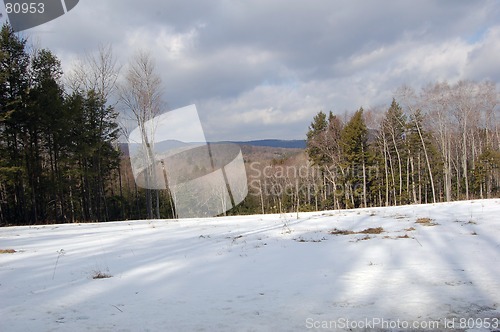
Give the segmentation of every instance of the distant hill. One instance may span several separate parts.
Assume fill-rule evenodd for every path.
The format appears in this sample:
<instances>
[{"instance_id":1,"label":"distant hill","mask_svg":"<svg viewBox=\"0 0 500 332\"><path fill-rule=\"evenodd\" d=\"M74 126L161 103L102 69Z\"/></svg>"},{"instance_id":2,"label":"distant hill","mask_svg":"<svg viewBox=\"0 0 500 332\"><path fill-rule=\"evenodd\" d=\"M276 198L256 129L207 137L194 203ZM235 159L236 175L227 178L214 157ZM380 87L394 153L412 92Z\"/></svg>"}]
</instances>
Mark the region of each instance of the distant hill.
<instances>
[{"instance_id":1,"label":"distant hill","mask_svg":"<svg viewBox=\"0 0 500 332\"><path fill-rule=\"evenodd\" d=\"M257 146L268 147L281 148L306 149L306 140L289 140L267 139L264 140L241 141L234 141L231 143L242 145Z\"/></svg>"},{"instance_id":2,"label":"distant hill","mask_svg":"<svg viewBox=\"0 0 500 332\"><path fill-rule=\"evenodd\" d=\"M277 148L284 149L306 149L306 140L289 140L267 139L264 140L240 141L234 141L216 142L219 143L233 143L242 146L265 147ZM188 144L178 141L170 140L160 143L156 143L156 149L160 148L168 150L181 147ZM119 147L127 157L129 154L129 147L127 143L120 143Z\"/></svg>"}]
</instances>

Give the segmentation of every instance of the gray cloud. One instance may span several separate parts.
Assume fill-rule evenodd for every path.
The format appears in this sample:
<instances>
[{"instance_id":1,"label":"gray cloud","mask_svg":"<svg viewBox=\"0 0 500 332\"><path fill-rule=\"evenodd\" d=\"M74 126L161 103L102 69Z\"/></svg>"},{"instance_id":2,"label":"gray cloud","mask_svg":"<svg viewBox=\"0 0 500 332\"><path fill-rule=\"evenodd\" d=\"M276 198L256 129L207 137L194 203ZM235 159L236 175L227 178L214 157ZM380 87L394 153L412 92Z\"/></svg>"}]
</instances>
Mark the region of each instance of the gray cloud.
<instances>
[{"instance_id":1,"label":"gray cloud","mask_svg":"<svg viewBox=\"0 0 500 332\"><path fill-rule=\"evenodd\" d=\"M121 63L125 64L137 49L149 49L154 56L165 87L165 98L172 109L196 102L209 138L215 140L265 138L303 138L313 115L320 110L342 113L360 108L389 103L395 89L403 83L418 87L435 80L486 79L497 81L500 77L499 61L495 58L500 49L500 5L494 0L478 2L466 1L339 1L323 0L305 1L265 0L242 1L150 1L146 2L110 0L106 1L86 0L65 16L28 32L40 40L42 45L55 51L68 69L76 55L95 49L99 43L111 43Z\"/></svg>"}]
</instances>

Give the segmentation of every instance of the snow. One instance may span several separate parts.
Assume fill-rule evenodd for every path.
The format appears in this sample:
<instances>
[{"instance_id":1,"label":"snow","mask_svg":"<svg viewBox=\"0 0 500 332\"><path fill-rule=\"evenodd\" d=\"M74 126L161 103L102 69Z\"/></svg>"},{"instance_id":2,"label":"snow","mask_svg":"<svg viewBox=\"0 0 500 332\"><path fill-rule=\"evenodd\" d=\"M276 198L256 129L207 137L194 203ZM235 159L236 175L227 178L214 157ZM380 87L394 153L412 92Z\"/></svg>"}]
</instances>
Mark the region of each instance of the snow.
<instances>
[{"instance_id":1,"label":"snow","mask_svg":"<svg viewBox=\"0 0 500 332\"><path fill-rule=\"evenodd\" d=\"M436 204L307 213L294 214L152 221L125 221L112 223L55 225L0 228L0 249L15 249L15 253L0 254L0 331L297 331L320 330L412 330L404 327L439 330L500 331L500 199ZM385 232L378 234L356 233L381 226ZM339 235L330 234L334 230L349 230L355 234ZM432 218L431 226L416 222L419 218ZM108 274L110 278L92 279L97 273Z\"/></svg>"}]
</instances>

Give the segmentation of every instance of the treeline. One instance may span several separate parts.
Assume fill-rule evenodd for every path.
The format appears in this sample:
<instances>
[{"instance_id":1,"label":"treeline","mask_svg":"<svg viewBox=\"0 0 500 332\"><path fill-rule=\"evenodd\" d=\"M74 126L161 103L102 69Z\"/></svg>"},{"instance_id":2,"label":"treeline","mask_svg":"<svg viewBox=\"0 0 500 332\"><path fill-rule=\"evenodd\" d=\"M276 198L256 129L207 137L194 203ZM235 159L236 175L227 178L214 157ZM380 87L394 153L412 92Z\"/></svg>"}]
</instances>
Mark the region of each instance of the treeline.
<instances>
[{"instance_id":1,"label":"treeline","mask_svg":"<svg viewBox=\"0 0 500 332\"><path fill-rule=\"evenodd\" d=\"M366 112L361 108L345 124L338 115L321 113L316 115L308 131L308 155L311 161L321 169L323 181L318 194L322 196L321 208L345 208L441 202L455 200L498 197L500 180L500 137L498 117L498 92L494 83L484 82L461 81L455 84L441 83L432 84L417 92L408 87L401 87L387 111L373 110Z\"/></svg>"},{"instance_id":2,"label":"treeline","mask_svg":"<svg viewBox=\"0 0 500 332\"><path fill-rule=\"evenodd\" d=\"M123 108L119 111L132 113L131 121L140 125L162 112L160 79L155 70L153 59L146 53L137 55L128 66L122 85L115 84L120 72L110 47L100 46L97 54L87 55L74 64L70 73L63 73L60 61L49 49L30 49L28 40L17 35L7 23L0 30L0 226L79 222L89 222L151 218L170 218L176 214L168 190L146 190L138 187L133 177L128 157L118 139L128 135L127 126L120 124L117 103ZM112 98L118 102L109 103Z\"/></svg>"},{"instance_id":3,"label":"treeline","mask_svg":"<svg viewBox=\"0 0 500 332\"><path fill-rule=\"evenodd\" d=\"M378 108L365 111L362 107L350 117L321 112L314 117L308 131L306 156L296 156L276 159L266 163L256 160L248 160L249 196L245 202L235 210L239 213L278 213L327 209L338 209L443 202L457 200L500 197L500 132L498 116L498 94L496 84L489 82L462 81L455 84L441 83L430 84L420 91L404 86L397 91L390 105L385 109Z\"/></svg>"},{"instance_id":4,"label":"treeline","mask_svg":"<svg viewBox=\"0 0 500 332\"><path fill-rule=\"evenodd\" d=\"M28 52L27 40L17 36L7 24L0 30L0 225L41 223L110 220L111 201L108 194L109 184L115 180L115 171L119 166L120 154L114 145L118 136L117 114L112 107L108 107L102 95L93 90L66 93L61 82L62 74L60 61L48 50L43 49Z\"/></svg>"}]
</instances>

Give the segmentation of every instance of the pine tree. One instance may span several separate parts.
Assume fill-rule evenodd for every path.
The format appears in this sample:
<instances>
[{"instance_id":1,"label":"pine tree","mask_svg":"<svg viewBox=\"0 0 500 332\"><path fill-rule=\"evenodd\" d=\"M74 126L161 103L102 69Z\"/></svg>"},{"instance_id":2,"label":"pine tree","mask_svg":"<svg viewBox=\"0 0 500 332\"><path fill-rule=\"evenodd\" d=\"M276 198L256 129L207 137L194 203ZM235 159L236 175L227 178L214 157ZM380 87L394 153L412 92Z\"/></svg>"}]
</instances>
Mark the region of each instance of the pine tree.
<instances>
[{"instance_id":1,"label":"pine tree","mask_svg":"<svg viewBox=\"0 0 500 332\"><path fill-rule=\"evenodd\" d=\"M26 40L18 37L9 25L4 24L0 31L0 160L0 179L2 183L0 190L0 209L3 220L20 221L24 224L28 223L29 218L27 214L25 189L26 169L23 163L23 150L22 128L19 119L23 117L26 106L26 97L29 81L28 71L29 63L29 56L25 50Z\"/></svg>"},{"instance_id":2,"label":"pine tree","mask_svg":"<svg viewBox=\"0 0 500 332\"><path fill-rule=\"evenodd\" d=\"M339 173L343 172L340 166L343 157L341 141L341 134L343 125L339 118L330 111L327 121L326 114L320 111L315 117L313 122L309 128L307 136L307 150L309 157L313 164L319 166L321 170L323 180L320 186L322 190L322 195L323 207L335 209L339 207L339 202L336 196L339 188Z\"/></svg>"},{"instance_id":3,"label":"pine tree","mask_svg":"<svg viewBox=\"0 0 500 332\"><path fill-rule=\"evenodd\" d=\"M79 198L73 204L78 207L81 212L81 219L93 221L105 221L109 220L107 193L108 184L113 180L113 171L117 169L120 159L120 155L113 145L118 136L118 129L115 121L117 114L113 108L105 106L105 100L91 89L85 97L79 93L75 93L66 100L65 106L70 116L68 120L74 128L68 132L68 137L70 156L69 161L73 164L67 171L66 177L70 182L69 188L74 196Z\"/></svg>"},{"instance_id":4,"label":"pine tree","mask_svg":"<svg viewBox=\"0 0 500 332\"><path fill-rule=\"evenodd\" d=\"M474 172L474 188L479 194L481 199L486 198L491 198L493 189L495 185L494 176L495 170L497 173L500 168L500 151L496 151L490 148L486 148L483 153L479 156L477 166Z\"/></svg>"},{"instance_id":5,"label":"pine tree","mask_svg":"<svg viewBox=\"0 0 500 332\"><path fill-rule=\"evenodd\" d=\"M29 148L25 148L25 153L30 161L28 165L33 171L30 175L30 188L32 192L35 223L40 218L62 222L66 221L66 194L62 179L62 172L65 166L63 160L66 152L65 145L67 144L66 133L69 129L63 106L63 90L61 82L62 72L60 61L48 50L42 49L32 57L30 74L32 83L29 93L29 110L27 119L22 123L26 129L31 143ZM41 163L47 166L42 170Z\"/></svg>"},{"instance_id":6,"label":"pine tree","mask_svg":"<svg viewBox=\"0 0 500 332\"><path fill-rule=\"evenodd\" d=\"M345 199L344 204L348 207L359 207L362 203L366 208L367 204L367 168L369 154L368 145L368 131L363 118L363 108L360 108L351 118L343 129L341 137L342 149L344 157L343 166L345 170L344 177L344 181Z\"/></svg>"},{"instance_id":7,"label":"pine tree","mask_svg":"<svg viewBox=\"0 0 500 332\"><path fill-rule=\"evenodd\" d=\"M48 50L39 50L30 57L25 49L26 40L18 38L8 25L4 25L0 33L0 224L25 224L45 222L89 221L109 221L107 198L113 173L119 161L119 154L114 147L117 137L116 111L106 105L106 99L92 91L84 95L66 97L61 83L62 71L60 61Z\"/></svg>"},{"instance_id":8,"label":"pine tree","mask_svg":"<svg viewBox=\"0 0 500 332\"><path fill-rule=\"evenodd\" d=\"M324 165L327 161L327 157L322 151L324 144L324 135L326 132L328 127L328 123L326 119L326 114L321 111L316 115L315 115L307 133L307 152L310 159L316 165Z\"/></svg>"}]
</instances>

